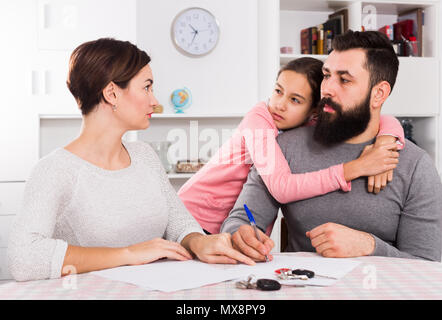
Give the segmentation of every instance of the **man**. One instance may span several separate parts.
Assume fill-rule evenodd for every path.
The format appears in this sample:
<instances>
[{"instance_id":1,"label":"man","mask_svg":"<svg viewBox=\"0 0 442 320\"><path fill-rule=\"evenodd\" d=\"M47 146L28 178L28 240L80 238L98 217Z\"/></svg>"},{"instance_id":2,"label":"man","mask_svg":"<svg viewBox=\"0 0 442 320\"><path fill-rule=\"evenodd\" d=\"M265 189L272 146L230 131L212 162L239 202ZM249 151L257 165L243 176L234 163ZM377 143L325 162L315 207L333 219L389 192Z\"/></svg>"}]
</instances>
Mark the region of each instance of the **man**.
<instances>
[{"instance_id":1,"label":"man","mask_svg":"<svg viewBox=\"0 0 442 320\"><path fill-rule=\"evenodd\" d=\"M244 253L257 261L265 259L273 246L273 241L260 231L262 242L257 240L242 206L247 205L252 212L259 228L264 231L274 221L281 206L288 228L288 251L315 251L326 257L354 257L368 255L375 255L406 258L417 258L441 261L442 187L440 178L430 156L407 139L392 181L378 194L367 193L366 178L359 178L352 181L351 192L346 193L338 191L313 198L281 205L268 192L256 170L252 169L235 206L221 228L221 232L230 232L235 246ZM378 32L350 32L334 38L333 49L323 66L324 79L321 86L321 98L318 121L316 127L303 127L283 132L277 139L293 173L314 171L357 158L364 149L370 148L379 129L379 121L382 105L389 95L395 83L399 62L387 37Z\"/></svg>"}]
</instances>

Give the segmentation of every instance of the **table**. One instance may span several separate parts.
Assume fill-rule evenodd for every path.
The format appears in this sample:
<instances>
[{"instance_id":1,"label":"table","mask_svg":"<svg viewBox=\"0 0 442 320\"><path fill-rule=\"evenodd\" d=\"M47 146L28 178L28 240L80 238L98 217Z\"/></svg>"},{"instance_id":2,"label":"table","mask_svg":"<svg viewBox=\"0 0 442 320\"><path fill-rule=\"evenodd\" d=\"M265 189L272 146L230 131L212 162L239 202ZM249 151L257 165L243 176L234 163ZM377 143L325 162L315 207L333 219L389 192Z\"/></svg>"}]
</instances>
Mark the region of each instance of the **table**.
<instances>
[{"instance_id":1,"label":"table","mask_svg":"<svg viewBox=\"0 0 442 320\"><path fill-rule=\"evenodd\" d=\"M394 300L403 299L436 300L442 299L442 263L419 260L369 256L367 257L351 258L361 261L361 264L334 285L329 287L296 287L284 286L278 291L267 292L256 290L246 290L236 289L234 282L230 281L189 290L184 290L171 293L165 293L157 291L146 291L133 285L107 279L91 274L72 275L67 277L57 279L21 282L12 281L0 285L0 299L15 300L25 299L70 300L93 300L97 299L106 300L112 299L125 300L131 299L142 300L267 300L275 299L280 300L324 300ZM314 257L316 253L278 253L306 257Z\"/></svg>"}]
</instances>

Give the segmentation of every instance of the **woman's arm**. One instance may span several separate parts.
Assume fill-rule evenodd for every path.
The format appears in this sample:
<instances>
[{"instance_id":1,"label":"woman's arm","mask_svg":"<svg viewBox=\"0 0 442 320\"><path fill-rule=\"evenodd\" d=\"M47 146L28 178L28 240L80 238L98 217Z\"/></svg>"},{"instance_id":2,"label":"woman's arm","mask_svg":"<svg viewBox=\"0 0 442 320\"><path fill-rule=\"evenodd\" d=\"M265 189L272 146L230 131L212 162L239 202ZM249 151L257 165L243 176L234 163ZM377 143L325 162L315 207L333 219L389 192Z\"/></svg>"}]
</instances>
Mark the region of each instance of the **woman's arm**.
<instances>
[{"instance_id":1,"label":"woman's arm","mask_svg":"<svg viewBox=\"0 0 442 320\"><path fill-rule=\"evenodd\" d=\"M14 279L18 281L22 281L55 278L60 276L64 257L68 244L62 240L53 238L54 231L58 214L70 200L71 178L67 172L59 169L59 165L50 159L41 159L33 169L25 187L23 201L21 209L15 220L13 229L11 231L8 248L8 255L9 269Z\"/></svg>"},{"instance_id":2,"label":"woman's arm","mask_svg":"<svg viewBox=\"0 0 442 320\"><path fill-rule=\"evenodd\" d=\"M74 273L82 273L117 267L127 265L139 265L149 263L163 258L167 258L182 261L192 259L192 257L184 247L177 243L169 241L160 238L156 238L151 240L126 247L117 248L97 247L90 247L68 246L64 260L61 276L63 276Z\"/></svg>"},{"instance_id":3,"label":"woman's arm","mask_svg":"<svg viewBox=\"0 0 442 320\"><path fill-rule=\"evenodd\" d=\"M255 114L246 124L247 130L244 130L243 136L251 159L269 191L276 200L281 203L286 203L313 197L340 189L344 191L349 191L351 187L350 181L359 177L374 173L377 174L394 168L396 163L395 159L397 155L388 153L387 147L395 147L390 144L380 148L376 148L367 153L362 157L344 164L336 165L319 171L300 174L292 174L289 166L275 138L275 133L272 134L270 120L259 114Z\"/></svg>"}]
</instances>

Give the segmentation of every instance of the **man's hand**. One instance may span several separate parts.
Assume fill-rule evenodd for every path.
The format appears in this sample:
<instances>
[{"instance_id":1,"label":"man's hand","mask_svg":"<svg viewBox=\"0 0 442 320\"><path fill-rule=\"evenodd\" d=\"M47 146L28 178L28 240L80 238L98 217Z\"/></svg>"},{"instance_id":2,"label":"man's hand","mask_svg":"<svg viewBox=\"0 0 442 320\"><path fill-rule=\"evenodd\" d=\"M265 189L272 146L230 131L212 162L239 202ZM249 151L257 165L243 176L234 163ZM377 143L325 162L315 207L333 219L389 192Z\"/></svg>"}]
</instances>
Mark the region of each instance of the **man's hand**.
<instances>
[{"instance_id":1,"label":"man's hand","mask_svg":"<svg viewBox=\"0 0 442 320\"><path fill-rule=\"evenodd\" d=\"M341 258L350 257L356 257L369 255L375 250L375 239L368 233L352 229L342 225L333 223L327 223L317 227L306 233L306 235L311 241L312 245L318 253L325 257L337 257Z\"/></svg>"},{"instance_id":2,"label":"man's hand","mask_svg":"<svg viewBox=\"0 0 442 320\"><path fill-rule=\"evenodd\" d=\"M233 247L240 251L255 261L266 261L265 256L266 254L270 261L274 258L269 253L274 246L274 242L265 234L258 229L262 242L257 239L255 233L254 228L249 225L243 225L232 235Z\"/></svg>"}]
</instances>

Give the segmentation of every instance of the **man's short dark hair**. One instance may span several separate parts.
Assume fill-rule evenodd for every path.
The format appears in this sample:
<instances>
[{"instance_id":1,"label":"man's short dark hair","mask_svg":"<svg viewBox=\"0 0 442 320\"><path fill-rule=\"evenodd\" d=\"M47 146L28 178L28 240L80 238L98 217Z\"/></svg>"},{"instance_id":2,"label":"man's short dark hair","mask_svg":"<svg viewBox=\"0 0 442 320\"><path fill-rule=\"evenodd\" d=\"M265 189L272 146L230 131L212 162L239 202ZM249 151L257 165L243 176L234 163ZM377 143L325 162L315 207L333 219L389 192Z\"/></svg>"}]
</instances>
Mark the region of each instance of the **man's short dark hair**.
<instances>
[{"instance_id":1,"label":"man's short dark hair","mask_svg":"<svg viewBox=\"0 0 442 320\"><path fill-rule=\"evenodd\" d=\"M392 90L396 80L399 65L399 61L390 41L386 35L377 31L368 31L362 32L349 30L341 35L335 37L332 43L333 50L339 51L343 51L360 48L365 50L366 54L366 61L365 68L369 71L370 79L370 89L380 82L385 80L389 83Z\"/></svg>"}]
</instances>

